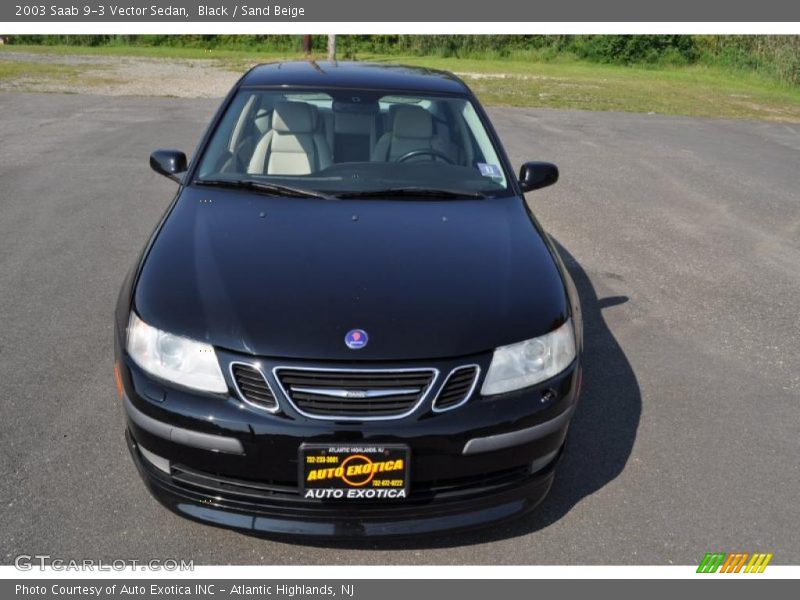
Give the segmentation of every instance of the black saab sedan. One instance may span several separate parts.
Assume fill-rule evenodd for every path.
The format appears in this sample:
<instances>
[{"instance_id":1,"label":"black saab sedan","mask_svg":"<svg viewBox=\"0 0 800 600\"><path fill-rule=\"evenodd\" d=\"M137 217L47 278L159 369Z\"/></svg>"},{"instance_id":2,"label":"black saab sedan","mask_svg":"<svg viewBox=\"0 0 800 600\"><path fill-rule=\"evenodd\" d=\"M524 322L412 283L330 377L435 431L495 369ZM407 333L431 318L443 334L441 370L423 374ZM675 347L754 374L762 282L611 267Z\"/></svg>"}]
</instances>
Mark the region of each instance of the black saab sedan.
<instances>
[{"instance_id":1,"label":"black saab sedan","mask_svg":"<svg viewBox=\"0 0 800 600\"><path fill-rule=\"evenodd\" d=\"M258 66L244 75L224 101L189 165L183 152L162 149L151 154L150 166L179 183L178 192L122 287L116 311L115 376L126 418L128 448L148 488L166 507L194 520L253 532L322 536L392 536L468 528L508 519L531 510L549 490L581 387L582 329L577 295L551 241L526 206L523 193L555 183L559 172L552 163L526 162L517 179L484 110L464 83L446 72L385 65L298 62Z\"/></svg>"}]
</instances>

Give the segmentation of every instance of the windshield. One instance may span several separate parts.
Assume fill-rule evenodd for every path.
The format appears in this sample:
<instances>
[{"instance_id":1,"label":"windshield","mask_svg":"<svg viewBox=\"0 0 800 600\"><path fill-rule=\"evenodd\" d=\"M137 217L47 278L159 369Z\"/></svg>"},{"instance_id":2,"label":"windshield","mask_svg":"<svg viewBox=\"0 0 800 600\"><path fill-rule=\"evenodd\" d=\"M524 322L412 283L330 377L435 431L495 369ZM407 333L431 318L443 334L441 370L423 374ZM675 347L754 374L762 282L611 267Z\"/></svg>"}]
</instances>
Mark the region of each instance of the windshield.
<instances>
[{"instance_id":1,"label":"windshield","mask_svg":"<svg viewBox=\"0 0 800 600\"><path fill-rule=\"evenodd\" d=\"M467 98L357 90L330 91L241 89L235 96L212 137L201 160L195 182L219 185L248 183L251 189L280 193L282 189L341 197L350 195L368 197L371 192L388 191L395 195L420 193L420 198L438 194L449 196L486 197L498 195L508 190L507 175L482 121L471 102Z\"/></svg>"}]
</instances>

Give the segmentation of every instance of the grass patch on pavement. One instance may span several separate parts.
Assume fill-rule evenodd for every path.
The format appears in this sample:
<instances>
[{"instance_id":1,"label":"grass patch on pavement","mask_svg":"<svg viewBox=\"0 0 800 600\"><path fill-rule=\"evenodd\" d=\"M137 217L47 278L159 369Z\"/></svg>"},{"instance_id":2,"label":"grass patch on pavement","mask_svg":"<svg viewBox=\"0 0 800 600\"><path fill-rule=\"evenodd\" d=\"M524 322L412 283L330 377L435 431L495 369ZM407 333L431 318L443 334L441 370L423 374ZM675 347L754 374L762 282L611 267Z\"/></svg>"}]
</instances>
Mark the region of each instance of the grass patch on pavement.
<instances>
[{"instance_id":1,"label":"grass patch on pavement","mask_svg":"<svg viewBox=\"0 0 800 600\"><path fill-rule=\"evenodd\" d=\"M447 70L459 74L487 106L504 106L638 112L694 116L753 119L800 122L800 88L753 73L705 66L657 67L608 65L568 59L547 61L516 55L506 59L476 59L358 54L359 60L416 65ZM47 64L5 62L2 57L5 52L65 55L127 56L169 59L212 59L230 71L243 71L254 63L285 59L300 59L300 55L261 53L249 50L207 50L194 48L115 46L92 47L72 46L9 46L0 47L0 78L13 76L4 73L15 72L24 76L26 68L34 69L37 77L49 77ZM57 66L52 70L60 72L68 67Z\"/></svg>"},{"instance_id":2,"label":"grass patch on pavement","mask_svg":"<svg viewBox=\"0 0 800 600\"><path fill-rule=\"evenodd\" d=\"M119 82L112 77L107 77L103 75L108 69L103 65L93 65L89 68L82 65L68 65L44 62L22 61L4 61L0 52L0 91L35 92L42 92L55 91L63 93L79 93L84 89L94 86L114 84Z\"/></svg>"},{"instance_id":3,"label":"grass patch on pavement","mask_svg":"<svg viewBox=\"0 0 800 600\"><path fill-rule=\"evenodd\" d=\"M0 82L10 80L36 78L49 78L68 79L75 76L80 73L81 69L75 67L44 63L21 61L4 61L0 58Z\"/></svg>"},{"instance_id":4,"label":"grass patch on pavement","mask_svg":"<svg viewBox=\"0 0 800 600\"><path fill-rule=\"evenodd\" d=\"M57 86L65 93L75 93L69 88L79 82L86 84L88 80L83 76L84 70L79 67L37 62L17 61L3 61L0 53L0 91L25 92L43 91L41 87L41 82L47 82L49 86Z\"/></svg>"}]
</instances>

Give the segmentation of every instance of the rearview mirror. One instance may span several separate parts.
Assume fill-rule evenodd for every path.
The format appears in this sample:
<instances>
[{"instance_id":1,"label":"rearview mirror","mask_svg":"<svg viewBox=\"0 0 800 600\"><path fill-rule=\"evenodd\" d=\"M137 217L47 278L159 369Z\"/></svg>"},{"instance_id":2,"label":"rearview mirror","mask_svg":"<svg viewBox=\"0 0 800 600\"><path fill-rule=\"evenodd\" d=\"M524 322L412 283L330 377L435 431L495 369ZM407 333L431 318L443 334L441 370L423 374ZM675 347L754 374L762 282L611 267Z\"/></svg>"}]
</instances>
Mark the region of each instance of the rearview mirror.
<instances>
[{"instance_id":1,"label":"rearview mirror","mask_svg":"<svg viewBox=\"0 0 800 600\"><path fill-rule=\"evenodd\" d=\"M186 156L183 152L175 150L167 150L161 149L153 152L150 156L150 165L153 170L160 174L168 177L176 182L180 183L181 179L178 174L187 171L187 160Z\"/></svg>"},{"instance_id":2,"label":"rearview mirror","mask_svg":"<svg viewBox=\"0 0 800 600\"><path fill-rule=\"evenodd\" d=\"M559 177L559 172L558 168L555 164L546 162L525 162L520 169L519 182L523 192L531 191L549 186L557 182Z\"/></svg>"}]
</instances>

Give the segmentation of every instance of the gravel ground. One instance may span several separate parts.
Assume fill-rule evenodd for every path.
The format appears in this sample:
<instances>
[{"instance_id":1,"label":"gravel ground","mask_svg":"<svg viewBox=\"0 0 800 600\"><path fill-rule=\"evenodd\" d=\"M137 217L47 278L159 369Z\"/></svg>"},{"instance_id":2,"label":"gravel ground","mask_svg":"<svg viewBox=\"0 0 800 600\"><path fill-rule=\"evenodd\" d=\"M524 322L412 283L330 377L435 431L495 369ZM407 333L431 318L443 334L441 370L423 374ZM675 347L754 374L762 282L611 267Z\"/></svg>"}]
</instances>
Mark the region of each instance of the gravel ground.
<instances>
[{"instance_id":1,"label":"gravel ground","mask_svg":"<svg viewBox=\"0 0 800 600\"><path fill-rule=\"evenodd\" d=\"M240 76L243 69L232 70L227 68L216 59L168 59L122 56L65 55L13 52L3 52L0 56L0 61L13 61L65 66L80 69L80 77L60 77L22 78L6 80L0 79L0 91L18 91L101 95L106 96L166 96L190 98L222 98Z\"/></svg>"}]
</instances>

